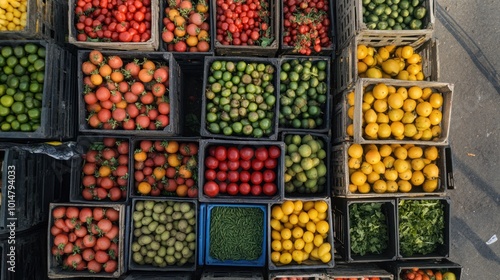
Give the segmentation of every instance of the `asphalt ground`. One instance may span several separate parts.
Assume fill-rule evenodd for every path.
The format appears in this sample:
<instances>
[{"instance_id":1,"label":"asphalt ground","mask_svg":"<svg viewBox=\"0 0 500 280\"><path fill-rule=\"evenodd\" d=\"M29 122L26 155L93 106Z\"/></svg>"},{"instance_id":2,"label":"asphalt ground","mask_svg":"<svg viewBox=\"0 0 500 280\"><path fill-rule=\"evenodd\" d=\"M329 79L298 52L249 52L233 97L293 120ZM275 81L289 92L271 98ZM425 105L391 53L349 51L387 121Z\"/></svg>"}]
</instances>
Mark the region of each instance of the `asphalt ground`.
<instances>
[{"instance_id":1,"label":"asphalt ground","mask_svg":"<svg viewBox=\"0 0 500 280\"><path fill-rule=\"evenodd\" d=\"M450 260L463 265L462 280L483 280L500 279L500 240L489 245L485 243L494 235L500 236L500 178L499 167L500 151L499 147L500 119L500 57L497 52L500 41L500 0L477 0L465 1L439 0L437 4L435 35L439 42L440 81L455 84L452 110L450 140L453 155L454 181L456 189L449 191L452 202L451 235L451 245Z\"/></svg>"}]
</instances>

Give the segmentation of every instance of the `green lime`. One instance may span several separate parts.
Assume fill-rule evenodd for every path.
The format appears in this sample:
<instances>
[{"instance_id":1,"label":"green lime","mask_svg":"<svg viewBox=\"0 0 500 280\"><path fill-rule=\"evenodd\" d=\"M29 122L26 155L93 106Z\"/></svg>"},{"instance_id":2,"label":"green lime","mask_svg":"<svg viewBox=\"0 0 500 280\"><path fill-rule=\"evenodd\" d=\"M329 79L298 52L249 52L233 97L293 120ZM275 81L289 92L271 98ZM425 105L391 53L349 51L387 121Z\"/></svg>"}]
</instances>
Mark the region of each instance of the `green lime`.
<instances>
[{"instance_id":1,"label":"green lime","mask_svg":"<svg viewBox=\"0 0 500 280\"><path fill-rule=\"evenodd\" d=\"M15 120L14 120L10 123L12 130L19 131L20 129L21 124L17 119Z\"/></svg>"},{"instance_id":2,"label":"green lime","mask_svg":"<svg viewBox=\"0 0 500 280\"><path fill-rule=\"evenodd\" d=\"M35 54L38 50L38 46L34 44L30 43L24 45L24 49L27 53L31 54Z\"/></svg>"},{"instance_id":3,"label":"green lime","mask_svg":"<svg viewBox=\"0 0 500 280\"><path fill-rule=\"evenodd\" d=\"M27 123L23 123L22 125L21 123L20 130L24 132L28 132L33 131L32 128L32 126L31 125Z\"/></svg>"},{"instance_id":4,"label":"green lime","mask_svg":"<svg viewBox=\"0 0 500 280\"><path fill-rule=\"evenodd\" d=\"M11 127L10 123L5 122L0 125L0 129L3 131L10 131L11 129Z\"/></svg>"},{"instance_id":5,"label":"green lime","mask_svg":"<svg viewBox=\"0 0 500 280\"><path fill-rule=\"evenodd\" d=\"M1 48L0 53L3 57L9 57L13 54L13 50L12 47L8 46L5 46Z\"/></svg>"},{"instance_id":6,"label":"green lime","mask_svg":"<svg viewBox=\"0 0 500 280\"><path fill-rule=\"evenodd\" d=\"M13 96L7 95L3 95L0 99L0 104L5 107L10 108L14 102L14 100Z\"/></svg>"},{"instance_id":7,"label":"green lime","mask_svg":"<svg viewBox=\"0 0 500 280\"><path fill-rule=\"evenodd\" d=\"M25 55L25 51L23 47L21 46L17 46L13 48L13 52L16 57L19 58L24 57Z\"/></svg>"},{"instance_id":8,"label":"green lime","mask_svg":"<svg viewBox=\"0 0 500 280\"><path fill-rule=\"evenodd\" d=\"M25 107L24 103L17 101L13 103L12 104L11 109L13 113L18 114L22 114L24 113L26 108Z\"/></svg>"}]
</instances>

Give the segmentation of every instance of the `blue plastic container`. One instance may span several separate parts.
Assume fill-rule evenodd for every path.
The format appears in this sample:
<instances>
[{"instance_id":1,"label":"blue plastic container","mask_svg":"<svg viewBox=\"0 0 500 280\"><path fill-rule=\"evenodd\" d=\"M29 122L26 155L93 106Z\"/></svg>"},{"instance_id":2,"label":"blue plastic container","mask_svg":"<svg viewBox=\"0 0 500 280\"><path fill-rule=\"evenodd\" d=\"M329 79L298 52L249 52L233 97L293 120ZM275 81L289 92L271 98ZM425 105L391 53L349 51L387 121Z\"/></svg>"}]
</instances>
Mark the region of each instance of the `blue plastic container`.
<instances>
[{"instance_id":1,"label":"blue plastic container","mask_svg":"<svg viewBox=\"0 0 500 280\"><path fill-rule=\"evenodd\" d=\"M206 213L205 236L204 261L204 265L225 266L231 266L262 267L266 265L266 251L268 222L267 215L267 205L245 204L206 204ZM249 261L250 260L232 261L233 260L224 261L218 260L210 256L210 232L211 210L217 207L225 207L248 208L257 208L262 210L264 214L262 223L263 223L262 255L258 259Z\"/></svg>"}]
</instances>

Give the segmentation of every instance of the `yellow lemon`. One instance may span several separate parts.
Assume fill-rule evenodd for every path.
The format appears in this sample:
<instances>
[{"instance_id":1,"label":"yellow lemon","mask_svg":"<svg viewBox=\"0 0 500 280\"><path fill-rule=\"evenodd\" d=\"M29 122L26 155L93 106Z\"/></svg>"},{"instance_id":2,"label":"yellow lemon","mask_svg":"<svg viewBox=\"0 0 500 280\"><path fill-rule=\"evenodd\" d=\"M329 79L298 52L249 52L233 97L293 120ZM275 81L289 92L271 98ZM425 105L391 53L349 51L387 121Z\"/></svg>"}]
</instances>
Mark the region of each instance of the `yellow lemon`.
<instances>
[{"instance_id":1,"label":"yellow lemon","mask_svg":"<svg viewBox=\"0 0 500 280\"><path fill-rule=\"evenodd\" d=\"M281 241L277 240L273 240L275 241L272 241L271 246L272 250L277 251L278 251L278 252L282 250L282 245Z\"/></svg>"},{"instance_id":2,"label":"yellow lemon","mask_svg":"<svg viewBox=\"0 0 500 280\"><path fill-rule=\"evenodd\" d=\"M372 90L373 96L377 99L383 99L387 97L388 93L388 87L384 83L380 83L376 85L375 85L373 89Z\"/></svg>"},{"instance_id":3,"label":"yellow lemon","mask_svg":"<svg viewBox=\"0 0 500 280\"><path fill-rule=\"evenodd\" d=\"M311 240L311 242L307 242L304 246L304 251L309 254L311 253L314 248L314 244Z\"/></svg>"},{"instance_id":4,"label":"yellow lemon","mask_svg":"<svg viewBox=\"0 0 500 280\"><path fill-rule=\"evenodd\" d=\"M271 255L271 259L273 263L278 263L280 262L280 258L281 256L280 252L272 252Z\"/></svg>"},{"instance_id":5,"label":"yellow lemon","mask_svg":"<svg viewBox=\"0 0 500 280\"><path fill-rule=\"evenodd\" d=\"M363 149L361 145L359 144L352 144L348 149L348 155L353 158L361 158L363 155ZM314 202L312 202L313 204L314 207Z\"/></svg>"},{"instance_id":6,"label":"yellow lemon","mask_svg":"<svg viewBox=\"0 0 500 280\"><path fill-rule=\"evenodd\" d=\"M281 230L281 235L282 239L287 240L291 238L292 234L291 230L289 228L285 228Z\"/></svg>"},{"instance_id":7,"label":"yellow lemon","mask_svg":"<svg viewBox=\"0 0 500 280\"><path fill-rule=\"evenodd\" d=\"M357 58L358 60L362 60L367 56L368 52L368 50L366 46L364 45L358 45L357 50Z\"/></svg>"},{"instance_id":8,"label":"yellow lemon","mask_svg":"<svg viewBox=\"0 0 500 280\"><path fill-rule=\"evenodd\" d=\"M314 238L314 233L315 232L307 230L309 231L307 231L303 234L302 238L304 241L304 242L308 243L313 242Z\"/></svg>"},{"instance_id":9,"label":"yellow lemon","mask_svg":"<svg viewBox=\"0 0 500 280\"><path fill-rule=\"evenodd\" d=\"M313 220L317 218L318 216L318 211L315 209L314 208L310 209L307 213L307 214L310 220Z\"/></svg>"},{"instance_id":10,"label":"yellow lemon","mask_svg":"<svg viewBox=\"0 0 500 280\"><path fill-rule=\"evenodd\" d=\"M274 219L281 220L283 218L284 214L281 207L278 205L274 205L272 209L271 215Z\"/></svg>"},{"instance_id":11,"label":"yellow lemon","mask_svg":"<svg viewBox=\"0 0 500 280\"><path fill-rule=\"evenodd\" d=\"M294 243L294 248L297 250L302 250L304 248L305 244L304 240L302 239L296 239Z\"/></svg>"},{"instance_id":12,"label":"yellow lemon","mask_svg":"<svg viewBox=\"0 0 500 280\"><path fill-rule=\"evenodd\" d=\"M327 233L329 229L329 223L323 220L316 223L316 231L321 234Z\"/></svg>"},{"instance_id":13,"label":"yellow lemon","mask_svg":"<svg viewBox=\"0 0 500 280\"><path fill-rule=\"evenodd\" d=\"M287 264L291 263L292 259L292 255L290 253L286 252L286 253L281 254L279 262L282 264L286 265Z\"/></svg>"},{"instance_id":14,"label":"yellow lemon","mask_svg":"<svg viewBox=\"0 0 500 280\"><path fill-rule=\"evenodd\" d=\"M305 224L309 221L310 217L309 217L308 213L304 212L302 212L299 214L299 218L298 218L301 223ZM310 212L312 210L311 208Z\"/></svg>"},{"instance_id":15,"label":"yellow lemon","mask_svg":"<svg viewBox=\"0 0 500 280\"><path fill-rule=\"evenodd\" d=\"M325 201L321 200L319 200L315 202L315 204L314 208L320 213L325 213L328 209L328 205Z\"/></svg>"},{"instance_id":16,"label":"yellow lemon","mask_svg":"<svg viewBox=\"0 0 500 280\"><path fill-rule=\"evenodd\" d=\"M294 209L294 203L292 201L288 200L288 201L283 202L282 206L281 206L283 214L285 215L289 215L293 213Z\"/></svg>"},{"instance_id":17,"label":"yellow lemon","mask_svg":"<svg viewBox=\"0 0 500 280\"><path fill-rule=\"evenodd\" d=\"M282 229L282 226L279 220L273 218L273 220L272 218L270 224L273 229L278 231Z\"/></svg>"},{"instance_id":18,"label":"yellow lemon","mask_svg":"<svg viewBox=\"0 0 500 280\"><path fill-rule=\"evenodd\" d=\"M286 251L293 249L293 243L292 241L288 239L289 240L283 240L281 245L283 250L287 250Z\"/></svg>"},{"instance_id":19,"label":"yellow lemon","mask_svg":"<svg viewBox=\"0 0 500 280\"><path fill-rule=\"evenodd\" d=\"M316 234L314 238L314 241L313 242L316 247L318 247L322 245L324 241L323 237L319 234Z\"/></svg>"}]
</instances>

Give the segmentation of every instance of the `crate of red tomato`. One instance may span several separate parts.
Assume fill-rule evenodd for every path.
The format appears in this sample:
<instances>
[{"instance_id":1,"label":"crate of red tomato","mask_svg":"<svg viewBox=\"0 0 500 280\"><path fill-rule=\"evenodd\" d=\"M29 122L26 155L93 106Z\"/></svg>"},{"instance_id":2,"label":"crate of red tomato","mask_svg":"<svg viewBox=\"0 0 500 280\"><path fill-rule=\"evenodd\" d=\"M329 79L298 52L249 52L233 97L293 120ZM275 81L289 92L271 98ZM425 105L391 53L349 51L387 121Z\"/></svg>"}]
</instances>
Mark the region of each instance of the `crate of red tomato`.
<instances>
[{"instance_id":1,"label":"crate of red tomato","mask_svg":"<svg viewBox=\"0 0 500 280\"><path fill-rule=\"evenodd\" d=\"M263 0L264 1L250 0L237 1L229 0L211 0L214 4L214 12L211 14L212 20L215 24L214 42L216 55L274 57L278 50L279 41L278 39L279 29L278 24L279 10L277 1Z\"/></svg>"},{"instance_id":2,"label":"crate of red tomato","mask_svg":"<svg viewBox=\"0 0 500 280\"><path fill-rule=\"evenodd\" d=\"M161 43L160 46L162 50L172 52L174 56L180 63L185 62L203 64L203 57L209 55L213 55L213 46L214 36L212 36L212 20L210 14L213 10L211 0L198 0L196 1L186 0L180 1L162 1L162 17Z\"/></svg>"},{"instance_id":3,"label":"crate of red tomato","mask_svg":"<svg viewBox=\"0 0 500 280\"><path fill-rule=\"evenodd\" d=\"M68 12L68 25L69 31L68 42L80 48L148 51L154 51L158 48L159 38L159 28L158 24L159 18L159 0L120 0L116 1L106 0L85 1L77 0L70 0Z\"/></svg>"},{"instance_id":4,"label":"crate of red tomato","mask_svg":"<svg viewBox=\"0 0 500 280\"><path fill-rule=\"evenodd\" d=\"M124 258L125 230L125 205L103 206L95 206L83 204L68 204L50 203L50 210L48 228L48 278L96 277L117 278L126 271Z\"/></svg>"},{"instance_id":5,"label":"crate of red tomato","mask_svg":"<svg viewBox=\"0 0 500 280\"><path fill-rule=\"evenodd\" d=\"M311 1L301 0L280 0L282 9L280 14L281 18L280 26L281 30L280 43L280 54L317 55L332 55L335 51L335 40L333 11L334 1L324 0Z\"/></svg>"},{"instance_id":6,"label":"crate of red tomato","mask_svg":"<svg viewBox=\"0 0 500 280\"><path fill-rule=\"evenodd\" d=\"M129 147L130 141L130 137L123 137L79 136L77 139L77 144L82 153L80 157L73 158L71 162L70 202L103 203L124 203L128 202L128 190L130 186L129 178L131 173L130 152Z\"/></svg>"},{"instance_id":7,"label":"crate of red tomato","mask_svg":"<svg viewBox=\"0 0 500 280\"><path fill-rule=\"evenodd\" d=\"M284 143L280 142L265 141L261 142L247 141L207 140L200 140L200 166L198 178L203 189L199 191L199 201L204 202L234 202L257 203L273 201L279 201L283 198L284 188L283 174L284 166Z\"/></svg>"},{"instance_id":8,"label":"crate of red tomato","mask_svg":"<svg viewBox=\"0 0 500 280\"><path fill-rule=\"evenodd\" d=\"M79 131L85 133L140 135L166 135L170 136L179 134L181 126L179 117L180 103L180 70L178 64L170 53L151 53L100 51L95 50L91 51L79 51L78 55L79 107Z\"/></svg>"},{"instance_id":9,"label":"crate of red tomato","mask_svg":"<svg viewBox=\"0 0 500 280\"><path fill-rule=\"evenodd\" d=\"M155 197L160 196L165 197L194 198L198 197L198 156L199 144L197 139L191 138L136 138L132 144L133 156L133 186L130 190L130 197L144 197L142 196Z\"/></svg>"}]
</instances>

